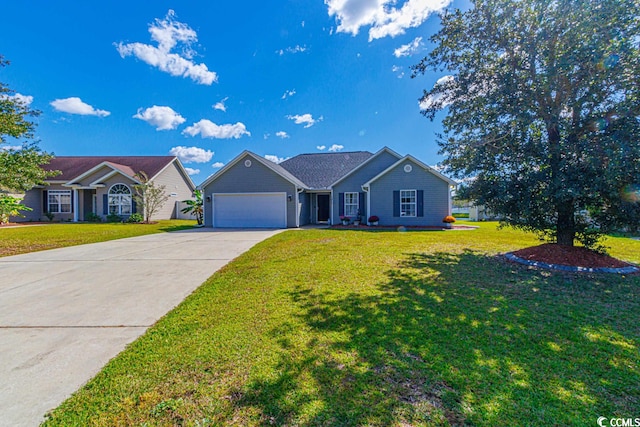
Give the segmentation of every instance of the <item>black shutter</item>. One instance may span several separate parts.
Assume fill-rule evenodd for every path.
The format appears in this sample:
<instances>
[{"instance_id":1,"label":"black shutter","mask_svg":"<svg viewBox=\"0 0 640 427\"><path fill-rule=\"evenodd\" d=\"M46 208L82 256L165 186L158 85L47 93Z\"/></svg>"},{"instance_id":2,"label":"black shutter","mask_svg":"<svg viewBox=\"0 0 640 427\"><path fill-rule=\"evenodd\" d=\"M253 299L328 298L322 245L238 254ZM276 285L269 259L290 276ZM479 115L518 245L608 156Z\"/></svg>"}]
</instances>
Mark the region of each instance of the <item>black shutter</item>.
<instances>
[{"instance_id":1,"label":"black shutter","mask_svg":"<svg viewBox=\"0 0 640 427\"><path fill-rule=\"evenodd\" d=\"M135 213L137 213L137 206L136 202L134 198L132 198L132 214Z\"/></svg>"},{"instance_id":2,"label":"black shutter","mask_svg":"<svg viewBox=\"0 0 640 427\"><path fill-rule=\"evenodd\" d=\"M71 190L70 197L70 201L71 205L70 208L70 212L73 213L74 211L74 195L75 191L73 190Z\"/></svg>"},{"instance_id":3,"label":"black shutter","mask_svg":"<svg viewBox=\"0 0 640 427\"><path fill-rule=\"evenodd\" d=\"M48 212L48 192L47 190L43 190L43 199L42 212Z\"/></svg>"},{"instance_id":4,"label":"black shutter","mask_svg":"<svg viewBox=\"0 0 640 427\"><path fill-rule=\"evenodd\" d=\"M417 216L420 217L424 217L424 191L422 190L417 190Z\"/></svg>"},{"instance_id":5,"label":"black shutter","mask_svg":"<svg viewBox=\"0 0 640 427\"><path fill-rule=\"evenodd\" d=\"M103 213L104 215L108 215L108 196L109 195L105 194L103 196Z\"/></svg>"},{"instance_id":6,"label":"black shutter","mask_svg":"<svg viewBox=\"0 0 640 427\"><path fill-rule=\"evenodd\" d=\"M365 216L366 218L365 203L365 194L364 192L360 192L359 195L359 205L358 209L361 215Z\"/></svg>"},{"instance_id":7,"label":"black shutter","mask_svg":"<svg viewBox=\"0 0 640 427\"><path fill-rule=\"evenodd\" d=\"M339 216L343 216L344 214L344 193L339 193Z\"/></svg>"},{"instance_id":8,"label":"black shutter","mask_svg":"<svg viewBox=\"0 0 640 427\"><path fill-rule=\"evenodd\" d=\"M400 217L400 191L393 191L393 216L396 217Z\"/></svg>"}]
</instances>

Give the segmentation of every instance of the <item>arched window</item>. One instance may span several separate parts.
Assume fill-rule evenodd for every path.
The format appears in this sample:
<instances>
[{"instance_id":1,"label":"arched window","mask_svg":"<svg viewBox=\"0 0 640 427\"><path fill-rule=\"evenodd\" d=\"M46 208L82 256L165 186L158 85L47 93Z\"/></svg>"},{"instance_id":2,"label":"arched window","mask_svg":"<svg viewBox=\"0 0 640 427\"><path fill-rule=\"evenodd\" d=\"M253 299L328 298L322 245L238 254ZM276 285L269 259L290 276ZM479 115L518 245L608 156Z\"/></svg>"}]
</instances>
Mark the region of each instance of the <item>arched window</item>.
<instances>
[{"instance_id":1,"label":"arched window","mask_svg":"<svg viewBox=\"0 0 640 427\"><path fill-rule=\"evenodd\" d=\"M132 212L132 196L130 188L124 184L115 184L109 189L108 198L108 202L109 214L124 215L130 215Z\"/></svg>"}]
</instances>

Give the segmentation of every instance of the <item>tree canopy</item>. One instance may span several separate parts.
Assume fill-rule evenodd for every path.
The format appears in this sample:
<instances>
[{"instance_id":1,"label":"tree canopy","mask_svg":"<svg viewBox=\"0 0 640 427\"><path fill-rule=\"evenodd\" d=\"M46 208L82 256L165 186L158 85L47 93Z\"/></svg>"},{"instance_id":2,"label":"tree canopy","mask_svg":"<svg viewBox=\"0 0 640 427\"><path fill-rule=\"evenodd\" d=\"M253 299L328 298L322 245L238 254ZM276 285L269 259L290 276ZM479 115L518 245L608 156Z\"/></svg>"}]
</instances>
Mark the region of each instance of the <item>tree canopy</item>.
<instances>
[{"instance_id":1,"label":"tree canopy","mask_svg":"<svg viewBox=\"0 0 640 427\"><path fill-rule=\"evenodd\" d=\"M39 115L38 111L32 109L18 97L12 96L13 92L8 86L0 81L0 192L25 191L39 184L43 184L46 178L57 175L57 171L46 171L40 166L48 163L52 157L51 154L43 152L34 141L26 142L34 138L35 125L30 119ZM8 138L25 139L19 146L7 146ZM10 64L0 54L0 68Z\"/></svg>"},{"instance_id":2,"label":"tree canopy","mask_svg":"<svg viewBox=\"0 0 640 427\"><path fill-rule=\"evenodd\" d=\"M469 197L503 217L506 224L540 233L564 245L573 245L576 239L591 247L605 230L638 222L640 218L640 21L638 0L475 0L470 10L447 12L441 16L442 27L431 39L436 48L412 69L414 77L432 68L446 74L429 90L425 90L421 102L424 115L433 120L438 111L448 108L438 140L447 170L459 178L466 178Z\"/></svg>"}]
</instances>

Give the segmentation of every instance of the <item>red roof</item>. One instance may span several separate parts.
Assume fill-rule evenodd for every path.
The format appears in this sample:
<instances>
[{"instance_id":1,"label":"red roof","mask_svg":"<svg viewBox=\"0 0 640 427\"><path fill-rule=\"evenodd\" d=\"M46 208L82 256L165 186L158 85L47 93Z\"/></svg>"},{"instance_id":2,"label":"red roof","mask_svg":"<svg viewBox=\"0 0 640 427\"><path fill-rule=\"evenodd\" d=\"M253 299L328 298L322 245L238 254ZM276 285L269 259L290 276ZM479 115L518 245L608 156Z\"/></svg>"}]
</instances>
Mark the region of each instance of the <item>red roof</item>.
<instances>
[{"instance_id":1,"label":"red roof","mask_svg":"<svg viewBox=\"0 0 640 427\"><path fill-rule=\"evenodd\" d=\"M113 167L119 170L127 175L132 176L142 171L152 178L174 160L176 156L61 156L53 158L49 164L42 166L47 170L58 170L63 173L50 179L56 181L69 181L79 176L100 164L107 161Z\"/></svg>"}]
</instances>

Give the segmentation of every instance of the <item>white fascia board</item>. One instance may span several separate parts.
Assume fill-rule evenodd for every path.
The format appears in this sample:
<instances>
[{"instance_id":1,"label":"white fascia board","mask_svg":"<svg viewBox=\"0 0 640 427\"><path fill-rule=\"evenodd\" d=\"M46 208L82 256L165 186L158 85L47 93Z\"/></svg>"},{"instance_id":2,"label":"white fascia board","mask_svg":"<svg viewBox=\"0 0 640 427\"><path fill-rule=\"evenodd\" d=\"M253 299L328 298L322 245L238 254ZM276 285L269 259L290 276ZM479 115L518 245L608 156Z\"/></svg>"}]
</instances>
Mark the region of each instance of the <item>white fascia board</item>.
<instances>
[{"instance_id":1,"label":"white fascia board","mask_svg":"<svg viewBox=\"0 0 640 427\"><path fill-rule=\"evenodd\" d=\"M416 164L426 171L432 173L432 174L453 186L458 185L455 181L447 177L414 157L410 155L407 155L392 165L388 168L364 184L363 183L363 187L369 187L374 182L399 166L404 162L408 160Z\"/></svg>"},{"instance_id":2,"label":"white fascia board","mask_svg":"<svg viewBox=\"0 0 640 427\"><path fill-rule=\"evenodd\" d=\"M365 161L352 170L342 177L329 186L329 188L332 188L339 183L360 169L364 167L371 161L377 157L384 152L386 152L392 155L398 159L402 159L402 156L389 148L385 146Z\"/></svg>"}]
</instances>

